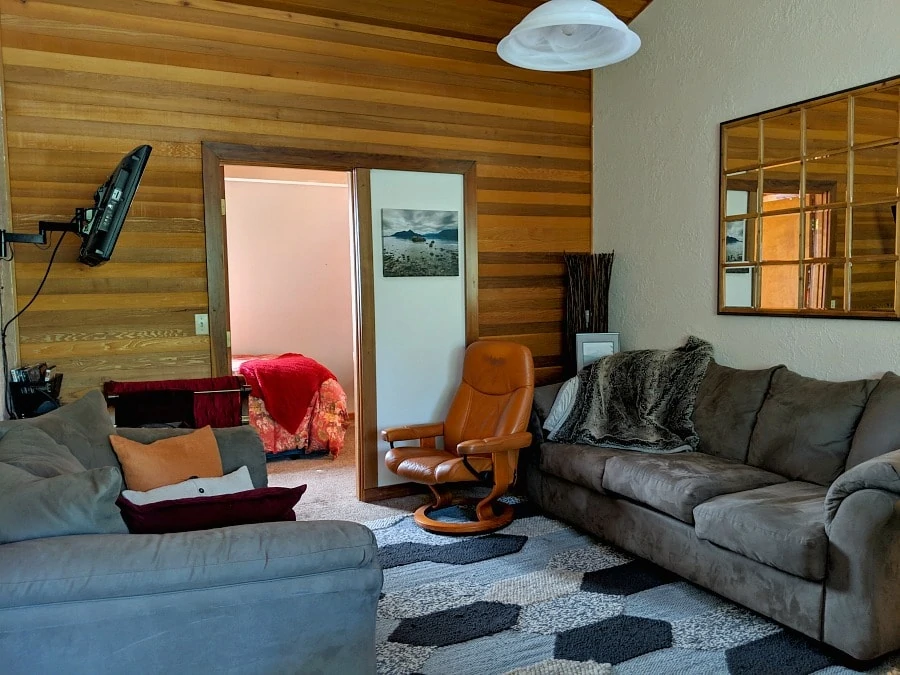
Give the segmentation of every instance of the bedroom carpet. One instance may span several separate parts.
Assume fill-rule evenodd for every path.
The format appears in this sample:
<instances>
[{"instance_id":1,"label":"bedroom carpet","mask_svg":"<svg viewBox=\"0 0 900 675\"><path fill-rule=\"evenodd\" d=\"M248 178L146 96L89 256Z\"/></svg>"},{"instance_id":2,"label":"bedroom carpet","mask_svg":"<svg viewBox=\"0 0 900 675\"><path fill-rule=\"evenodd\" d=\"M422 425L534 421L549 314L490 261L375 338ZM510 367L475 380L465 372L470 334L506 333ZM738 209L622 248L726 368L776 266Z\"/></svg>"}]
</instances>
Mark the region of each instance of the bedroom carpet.
<instances>
[{"instance_id":1,"label":"bedroom carpet","mask_svg":"<svg viewBox=\"0 0 900 675\"><path fill-rule=\"evenodd\" d=\"M409 516L395 515L367 523L376 535L385 578L384 591L379 605L376 637L379 674L466 675L640 675L661 673L694 674L842 675L855 672L841 666L809 640L655 566L595 540L558 521L539 515L526 503L518 503L516 520L501 532L480 537L449 537L430 534L417 528ZM894 655L867 672L900 675L900 656Z\"/></svg>"},{"instance_id":2,"label":"bedroom carpet","mask_svg":"<svg viewBox=\"0 0 900 675\"><path fill-rule=\"evenodd\" d=\"M359 502L356 497L355 430L352 424L347 430L344 447L336 459L325 457L294 459L281 459L267 463L269 485L273 487L293 487L307 483L307 490L295 510L298 520L348 520L358 522L365 522L387 517L409 514L427 500L423 495L388 500L371 504Z\"/></svg>"}]
</instances>

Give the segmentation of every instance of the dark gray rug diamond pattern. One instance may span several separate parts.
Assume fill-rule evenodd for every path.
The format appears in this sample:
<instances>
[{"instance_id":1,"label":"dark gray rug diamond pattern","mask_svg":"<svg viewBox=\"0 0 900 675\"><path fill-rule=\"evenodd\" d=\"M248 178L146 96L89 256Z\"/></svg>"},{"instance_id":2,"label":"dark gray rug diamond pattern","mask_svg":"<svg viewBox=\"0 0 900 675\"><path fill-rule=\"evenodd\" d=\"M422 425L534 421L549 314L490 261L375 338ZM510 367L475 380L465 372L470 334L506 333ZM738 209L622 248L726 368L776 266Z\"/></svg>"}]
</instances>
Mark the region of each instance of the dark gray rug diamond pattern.
<instances>
[{"instance_id":1,"label":"dark gray rug diamond pattern","mask_svg":"<svg viewBox=\"0 0 900 675\"><path fill-rule=\"evenodd\" d=\"M621 615L600 622L562 632L556 636L555 650L554 654L555 658L573 661L592 661L600 663L618 664L654 651L672 647L672 631L669 622L651 619Z\"/></svg>"},{"instance_id":2,"label":"dark gray rug diamond pattern","mask_svg":"<svg viewBox=\"0 0 900 675\"><path fill-rule=\"evenodd\" d=\"M476 602L469 605L437 612L414 618L403 619L400 624L391 634L389 638L393 642L424 646L440 647L467 641L501 632L511 628L516 624L520 610L520 606L491 602Z\"/></svg>"},{"instance_id":3,"label":"dark gray rug diamond pattern","mask_svg":"<svg viewBox=\"0 0 900 675\"><path fill-rule=\"evenodd\" d=\"M854 672L838 664L817 643L689 583L671 573L541 515L524 502L514 504L519 517L500 533L474 537L445 537L417 529L411 517L394 517L368 524L379 542L379 557L385 569L385 585L379 607L376 641L377 670L382 675L597 675L693 674L848 675ZM900 656L894 654L867 671L873 675L900 675Z\"/></svg>"}]
</instances>

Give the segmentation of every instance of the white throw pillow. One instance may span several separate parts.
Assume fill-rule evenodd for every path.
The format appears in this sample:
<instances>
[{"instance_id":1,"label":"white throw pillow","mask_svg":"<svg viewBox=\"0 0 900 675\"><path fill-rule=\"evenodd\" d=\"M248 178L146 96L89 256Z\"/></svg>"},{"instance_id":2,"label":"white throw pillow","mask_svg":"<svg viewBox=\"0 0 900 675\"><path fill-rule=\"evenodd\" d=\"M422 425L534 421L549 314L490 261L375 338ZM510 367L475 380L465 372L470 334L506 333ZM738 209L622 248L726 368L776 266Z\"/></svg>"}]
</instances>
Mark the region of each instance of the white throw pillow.
<instances>
[{"instance_id":1,"label":"white throw pillow","mask_svg":"<svg viewBox=\"0 0 900 675\"><path fill-rule=\"evenodd\" d=\"M124 490L121 495L135 505L139 505L186 498L215 496L236 493L255 489L247 467L243 466L237 470L222 477L208 478L193 478L176 484L159 487L151 490L145 491Z\"/></svg>"},{"instance_id":2,"label":"white throw pillow","mask_svg":"<svg viewBox=\"0 0 900 675\"><path fill-rule=\"evenodd\" d=\"M549 432L548 438L552 441L552 436L558 430L570 413L577 397L579 382L579 378L575 376L565 382L560 389L544 423L543 428Z\"/></svg>"}]
</instances>

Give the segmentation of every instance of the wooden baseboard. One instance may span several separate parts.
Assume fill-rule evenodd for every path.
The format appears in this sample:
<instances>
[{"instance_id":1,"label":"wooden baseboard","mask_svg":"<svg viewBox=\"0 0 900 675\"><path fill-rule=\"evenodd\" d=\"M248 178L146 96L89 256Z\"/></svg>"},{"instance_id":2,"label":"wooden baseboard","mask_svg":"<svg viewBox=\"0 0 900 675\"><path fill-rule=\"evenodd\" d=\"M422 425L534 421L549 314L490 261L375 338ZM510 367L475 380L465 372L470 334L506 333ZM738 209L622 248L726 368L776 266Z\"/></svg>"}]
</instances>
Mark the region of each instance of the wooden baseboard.
<instances>
[{"instance_id":1,"label":"wooden baseboard","mask_svg":"<svg viewBox=\"0 0 900 675\"><path fill-rule=\"evenodd\" d=\"M364 502L375 502L387 499L427 493L428 489L426 485L410 482L381 487L369 488L364 489Z\"/></svg>"}]
</instances>

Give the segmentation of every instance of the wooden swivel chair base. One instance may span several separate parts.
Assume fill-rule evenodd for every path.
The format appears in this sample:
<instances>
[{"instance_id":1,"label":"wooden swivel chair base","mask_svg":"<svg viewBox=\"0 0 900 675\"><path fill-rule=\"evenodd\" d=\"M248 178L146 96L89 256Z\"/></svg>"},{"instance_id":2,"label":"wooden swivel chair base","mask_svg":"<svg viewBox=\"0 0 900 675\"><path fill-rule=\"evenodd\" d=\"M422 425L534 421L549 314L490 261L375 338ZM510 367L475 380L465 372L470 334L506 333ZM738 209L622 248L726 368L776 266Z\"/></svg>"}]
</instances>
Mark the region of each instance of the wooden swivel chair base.
<instances>
[{"instance_id":1,"label":"wooden swivel chair base","mask_svg":"<svg viewBox=\"0 0 900 675\"><path fill-rule=\"evenodd\" d=\"M515 481L519 450L530 446L531 434L525 431L530 416L534 387L533 359L528 348L516 343L496 341L482 341L471 344L466 351L462 381L448 412L446 421L385 429L381 436L392 445L384 460L391 471L411 481L426 484L434 495L435 502L415 511L414 521L425 530L442 534L477 534L499 529L509 524L513 517L512 506L497 501ZM461 503L475 504L475 522L444 522L429 517L432 511ZM474 483L491 486L489 494L481 499L453 498L449 491L438 489L445 484ZM419 440L419 446L395 447L395 442ZM443 435L445 450L437 449L435 440Z\"/></svg>"}]
</instances>

